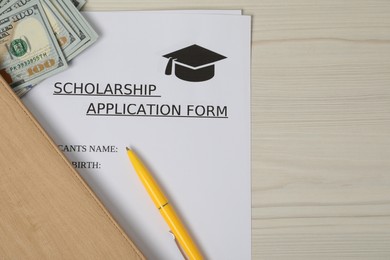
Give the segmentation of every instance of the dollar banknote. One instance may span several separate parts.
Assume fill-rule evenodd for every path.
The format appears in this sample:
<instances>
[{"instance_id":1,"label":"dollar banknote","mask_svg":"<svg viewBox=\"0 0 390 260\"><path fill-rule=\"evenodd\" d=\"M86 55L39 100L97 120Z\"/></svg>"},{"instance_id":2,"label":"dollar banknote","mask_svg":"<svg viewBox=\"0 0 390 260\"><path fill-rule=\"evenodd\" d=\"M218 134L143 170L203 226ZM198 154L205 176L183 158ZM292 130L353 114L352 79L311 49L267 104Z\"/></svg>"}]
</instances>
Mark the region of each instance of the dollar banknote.
<instances>
[{"instance_id":1,"label":"dollar banknote","mask_svg":"<svg viewBox=\"0 0 390 260\"><path fill-rule=\"evenodd\" d=\"M66 58L73 52L73 50L78 44L81 40L65 20L56 10L53 4L48 0L40 0L50 25L58 42L59 42L61 48ZM3 14L10 12L24 6L33 0L15 0L17 1L12 1L3 6L3 7L0 11L4 10Z\"/></svg>"},{"instance_id":2,"label":"dollar banknote","mask_svg":"<svg viewBox=\"0 0 390 260\"><path fill-rule=\"evenodd\" d=\"M16 92L22 89L35 84L46 78L67 68L67 63L60 47L50 25L44 10L39 0L33 0L26 4L16 9L1 15L0 20L0 74L11 86Z\"/></svg>"},{"instance_id":3,"label":"dollar banknote","mask_svg":"<svg viewBox=\"0 0 390 260\"><path fill-rule=\"evenodd\" d=\"M22 97L26 94L32 89L34 85L29 85L18 89L19 90L14 91L17 95L18 97Z\"/></svg>"},{"instance_id":4,"label":"dollar banknote","mask_svg":"<svg viewBox=\"0 0 390 260\"><path fill-rule=\"evenodd\" d=\"M3 11L3 7L9 3L10 2L12 1L10 0L0 0L0 12L1 14L4 10Z\"/></svg>"},{"instance_id":5,"label":"dollar banknote","mask_svg":"<svg viewBox=\"0 0 390 260\"><path fill-rule=\"evenodd\" d=\"M67 62L74 58L97 40L98 35L79 11L86 2L83 0L0 0L0 75L8 81L19 97L23 96L42 80L54 74L63 70L67 67ZM21 14L30 8L36 4L35 13L26 15L19 15L24 19L13 19L11 15ZM40 17L37 21L34 16ZM57 44L52 40L57 39Z\"/></svg>"},{"instance_id":6,"label":"dollar banknote","mask_svg":"<svg viewBox=\"0 0 390 260\"><path fill-rule=\"evenodd\" d=\"M75 50L81 41L80 37L76 33L65 20L56 10L54 6L50 0L41 0L43 4L44 9L46 13L50 24L58 40L66 58Z\"/></svg>"},{"instance_id":7,"label":"dollar banknote","mask_svg":"<svg viewBox=\"0 0 390 260\"><path fill-rule=\"evenodd\" d=\"M72 53L76 52L76 51L87 43L90 39L89 35L87 33L84 28L82 28L80 24L73 16L70 12L65 6L65 5L58 0L50 0L53 5L54 5L56 9L70 26L75 32L80 39L80 42L74 48ZM68 56L68 60L70 60L69 58Z\"/></svg>"},{"instance_id":8,"label":"dollar banknote","mask_svg":"<svg viewBox=\"0 0 390 260\"><path fill-rule=\"evenodd\" d=\"M73 5L79 10L85 5L86 1L84 0L71 0Z\"/></svg>"},{"instance_id":9,"label":"dollar banknote","mask_svg":"<svg viewBox=\"0 0 390 260\"><path fill-rule=\"evenodd\" d=\"M4 12L4 10L8 8L15 0L0 0L0 14ZM84 0L71 0L73 5L79 10L85 5L86 1Z\"/></svg>"},{"instance_id":10,"label":"dollar banknote","mask_svg":"<svg viewBox=\"0 0 390 260\"><path fill-rule=\"evenodd\" d=\"M88 22L83 16L77 9L74 5L71 0L50 0L61 12L67 21L72 27L78 33L81 38L81 42L78 47L73 50L73 53L68 56L68 60L70 60L77 56L80 53L91 45L97 40L98 36L97 34Z\"/></svg>"}]
</instances>

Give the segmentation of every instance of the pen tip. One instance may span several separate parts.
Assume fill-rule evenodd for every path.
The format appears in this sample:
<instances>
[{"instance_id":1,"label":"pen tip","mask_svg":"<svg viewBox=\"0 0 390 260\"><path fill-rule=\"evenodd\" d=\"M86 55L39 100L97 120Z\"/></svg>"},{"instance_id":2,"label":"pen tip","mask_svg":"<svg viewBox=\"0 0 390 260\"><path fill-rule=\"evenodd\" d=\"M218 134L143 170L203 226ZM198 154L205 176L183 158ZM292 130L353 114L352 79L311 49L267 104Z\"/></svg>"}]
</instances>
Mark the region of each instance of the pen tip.
<instances>
[{"instance_id":1,"label":"pen tip","mask_svg":"<svg viewBox=\"0 0 390 260\"><path fill-rule=\"evenodd\" d=\"M126 150L128 151L132 150L128 147L126 147Z\"/></svg>"}]
</instances>

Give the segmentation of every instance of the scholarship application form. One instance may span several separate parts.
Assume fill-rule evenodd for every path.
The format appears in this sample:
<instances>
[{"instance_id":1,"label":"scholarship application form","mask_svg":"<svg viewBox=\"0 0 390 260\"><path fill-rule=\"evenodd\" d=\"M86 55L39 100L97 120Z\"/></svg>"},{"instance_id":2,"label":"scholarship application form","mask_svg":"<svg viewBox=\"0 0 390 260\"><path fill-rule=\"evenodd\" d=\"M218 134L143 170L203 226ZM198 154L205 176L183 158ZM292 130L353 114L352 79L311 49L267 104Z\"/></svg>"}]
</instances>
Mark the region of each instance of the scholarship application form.
<instances>
[{"instance_id":1,"label":"scholarship application form","mask_svg":"<svg viewBox=\"0 0 390 260\"><path fill-rule=\"evenodd\" d=\"M146 164L187 227L192 236L207 259L251 259L251 196L250 173L250 52L251 18L246 15L217 13L124 12L89 12L85 14L98 31L100 38L94 45L74 60L68 70L42 82L32 89L22 100L49 134L132 240L138 245L148 259L182 259L166 224L150 199L127 157L126 146L133 148Z\"/></svg>"}]
</instances>

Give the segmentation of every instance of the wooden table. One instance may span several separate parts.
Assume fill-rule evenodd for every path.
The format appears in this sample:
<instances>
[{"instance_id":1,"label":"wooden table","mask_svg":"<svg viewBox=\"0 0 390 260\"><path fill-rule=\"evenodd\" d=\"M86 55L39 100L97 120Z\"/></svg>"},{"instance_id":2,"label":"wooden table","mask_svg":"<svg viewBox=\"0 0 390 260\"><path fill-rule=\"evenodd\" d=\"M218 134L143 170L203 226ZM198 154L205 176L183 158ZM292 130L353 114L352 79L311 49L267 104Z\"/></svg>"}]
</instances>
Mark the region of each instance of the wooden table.
<instances>
[{"instance_id":1,"label":"wooden table","mask_svg":"<svg viewBox=\"0 0 390 260\"><path fill-rule=\"evenodd\" d=\"M244 14L253 15L252 76L252 219L253 259L390 259L390 0L227 0L223 1L201 0L195 1L89 0L83 10L220 9L244 9Z\"/></svg>"}]
</instances>

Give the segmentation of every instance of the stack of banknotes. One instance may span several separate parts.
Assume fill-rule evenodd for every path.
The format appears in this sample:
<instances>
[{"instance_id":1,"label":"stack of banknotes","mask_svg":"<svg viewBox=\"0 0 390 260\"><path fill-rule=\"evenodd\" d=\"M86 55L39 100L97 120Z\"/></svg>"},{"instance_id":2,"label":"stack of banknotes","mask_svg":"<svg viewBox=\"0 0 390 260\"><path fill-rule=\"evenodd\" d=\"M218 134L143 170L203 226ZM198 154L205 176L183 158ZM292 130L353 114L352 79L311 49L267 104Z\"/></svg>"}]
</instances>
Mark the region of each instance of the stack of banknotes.
<instances>
[{"instance_id":1,"label":"stack of banknotes","mask_svg":"<svg viewBox=\"0 0 390 260\"><path fill-rule=\"evenodd\" d=\"M66 69L71 60L97 40L98 35L79 11L85 2L82 0L0 0L0 74L10 85L19 96L22 96L42 80Z\"/></svg>"}]
</instances>

